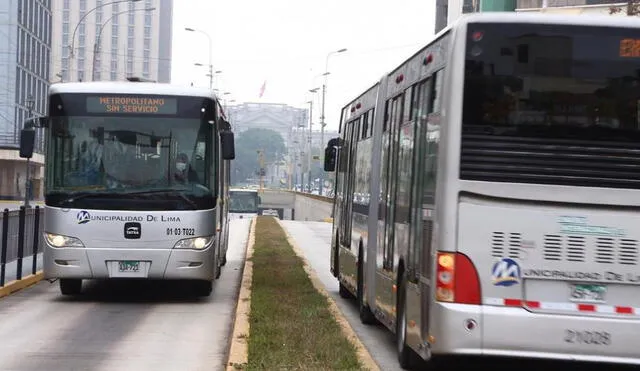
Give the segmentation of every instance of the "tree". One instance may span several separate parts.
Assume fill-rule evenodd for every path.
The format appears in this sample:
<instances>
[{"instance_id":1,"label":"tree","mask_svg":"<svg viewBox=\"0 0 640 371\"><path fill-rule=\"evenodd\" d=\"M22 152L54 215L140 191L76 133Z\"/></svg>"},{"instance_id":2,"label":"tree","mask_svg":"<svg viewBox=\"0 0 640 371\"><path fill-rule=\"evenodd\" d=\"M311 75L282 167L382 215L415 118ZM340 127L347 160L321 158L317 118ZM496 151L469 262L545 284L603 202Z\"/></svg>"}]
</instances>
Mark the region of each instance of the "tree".
<instances>
[{"instance_id":1,"label":"tree","mask_svg":"<svg viewBox=\"0 0 640 371\"><path fill-rule=\"evenodd\" d=\"M624 13L628 16L635 16L640 14L640 0L628 0L626 6L627 7L623 7L611 6L609 9L609 14L613 14Z\"/></svg>"},{"instance_id":2,"label":"tree","mask_svg":"<svg viewBox=\"0 0 640 371\"><path fill-rule=\"evenodd\" d=\"M236 184L250 178L256 178L260 169L259 155L258 151L262 151L265 167L270 163L282 160L287 151L284 140L280 134L273 130L261 128L251 128L237 135L235 141L236 158L232 161L231 170L231 183Z\"/></svg>"}]
</instances>

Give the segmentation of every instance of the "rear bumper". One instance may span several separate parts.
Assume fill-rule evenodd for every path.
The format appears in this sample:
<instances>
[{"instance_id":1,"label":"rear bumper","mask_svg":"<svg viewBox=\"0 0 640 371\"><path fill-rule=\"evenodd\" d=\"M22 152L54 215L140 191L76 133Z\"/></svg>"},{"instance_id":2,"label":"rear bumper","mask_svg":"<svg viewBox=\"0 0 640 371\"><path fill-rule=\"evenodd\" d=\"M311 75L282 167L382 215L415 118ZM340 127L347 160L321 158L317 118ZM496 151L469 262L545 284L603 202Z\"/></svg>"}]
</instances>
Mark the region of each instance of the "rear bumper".
<instances>
[{"instance_id":1,"label":"rear bumper","mask_svg":"<svg viewBox=\"0 0 640 371\"><path fill-rule=\"evenodd\" d=\"M433 306L431 333L437 341L431 347L433 355L446 354L500 356L581 361L632 364L640 364L640 355L637 351L637 344L640 339L640 319L633 317L626 318L614 317L607 318L570 315L557 315L532 313L522 308L438 303ZM474 330L467 330L464 325L469 318L475 320L478 325ZM571 337L568 331L574 331Z\"/></svg>"},{"instance_id":2,"label":"rear bumper","mask_svg":"<svg viewBox=\"0 0 640 371\"><path fill-rule=\"evenodd\" d=\"M60 278L99 279L119 278L117 271L110 262L127 260L141 262L141 272L130 276L129 278L164 279L186 279L213 280L215 276L215 244L204 250L152 249L94 248L54 248L47 245L44 251L44 276L49 279Z\"/></svg>"}]
</instances>

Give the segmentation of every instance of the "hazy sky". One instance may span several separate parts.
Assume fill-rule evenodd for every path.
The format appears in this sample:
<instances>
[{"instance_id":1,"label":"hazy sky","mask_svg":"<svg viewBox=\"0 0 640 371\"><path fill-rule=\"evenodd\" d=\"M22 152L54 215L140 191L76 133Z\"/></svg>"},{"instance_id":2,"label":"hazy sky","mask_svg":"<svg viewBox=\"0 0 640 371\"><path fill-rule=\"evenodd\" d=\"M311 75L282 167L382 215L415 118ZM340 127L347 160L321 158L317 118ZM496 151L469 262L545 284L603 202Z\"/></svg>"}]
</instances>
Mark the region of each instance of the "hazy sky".
<instances>
[{"instance_id":1,"label":"hazy sky","mask_svg":"<svg viewBox=\"0 0 640 371\"><path fill-rule=\"evenodd\" d=\"M208 86L207 67L197 67L194 63L209 64L209 41L203 33L184 31L185 26L205 31L212 38L212 62L214 69L224 71L214 79L214 87L230 94L225 98L236 100L235 104L246 102L283 103L297 107L308 107L308 101L313 98L314 124L319 123L321 93L313 94L307 90L322 86L326 57L329 52L347 47L347 52L332 55L329 59L327 92L325 114L328 129L337 129L340 108L372 85L385 73L410 56L434 36L434 2L422 0L340 0L243 0L223 1L201 0L174 0L172 82L185 85ZM263 97L259 98L260 89L265 80L267 85Z\"/></svg>"}]
</instances>

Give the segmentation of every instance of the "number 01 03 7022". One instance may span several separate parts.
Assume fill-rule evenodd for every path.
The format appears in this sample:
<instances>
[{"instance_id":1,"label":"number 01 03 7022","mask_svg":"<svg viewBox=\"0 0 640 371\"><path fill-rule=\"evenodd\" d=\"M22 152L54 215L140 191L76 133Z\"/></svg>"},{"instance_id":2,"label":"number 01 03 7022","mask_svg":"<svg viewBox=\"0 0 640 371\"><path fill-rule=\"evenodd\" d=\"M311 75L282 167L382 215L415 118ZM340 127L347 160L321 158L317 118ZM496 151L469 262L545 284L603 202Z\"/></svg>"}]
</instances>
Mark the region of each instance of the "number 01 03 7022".
<instances>
[{"instance_id":1,"label":"number 01 03 7022","mask_svg":"<svg viewBox=\"0 0 640 371\"><path fill-rule=\"evenodd\" d=\"M166 235L171 236L195 236L195 229L193 228L179 228L175 227L177 228L167 228L166 231Z\"/></svg>"}]
</instances>

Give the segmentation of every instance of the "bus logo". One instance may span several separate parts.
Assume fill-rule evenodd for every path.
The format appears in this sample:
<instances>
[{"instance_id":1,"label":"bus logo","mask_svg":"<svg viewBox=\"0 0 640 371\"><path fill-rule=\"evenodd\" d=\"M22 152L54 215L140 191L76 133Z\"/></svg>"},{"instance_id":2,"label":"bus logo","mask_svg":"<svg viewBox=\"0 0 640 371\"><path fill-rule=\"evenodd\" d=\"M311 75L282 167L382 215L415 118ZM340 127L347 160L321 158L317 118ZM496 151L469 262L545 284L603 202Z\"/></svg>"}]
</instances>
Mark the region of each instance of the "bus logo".
<instances>
[{"instance_id":1,"label":"bus logo","mask_svg":"<svg viewBox=\"0 0 640 371\"><path fill-rule=\"evenodd\" d=\"M137 222L129 222L124 224L124 237L127 239L140 239L141 235L141 224Z\"/></svg>"},{"instance_id":2,"label":"bus logo","mask_svg":"<svg viewBox=\"0 0 640 371\"><path fill-rule=\"evenodd\" d=\"M495 263L492 270L492 281L495 286L503 286L508 287L519 283L521 278L521 271L520 267L517 262L512 259L508 258L504 258Z\"/></svg>"},{"instance_id":3,"label":"bus logo","mask_svg":"<svg viewBox=\"0 0 640 371\"><path fill-rule=\"evenodd\" d=\"M90 214L86 211L83 210L83 211L78 212L76 217L77 219L77 223L80 224L85 224L89 222L91 217L90 218Z\"/></svg>"}]
</instances>

